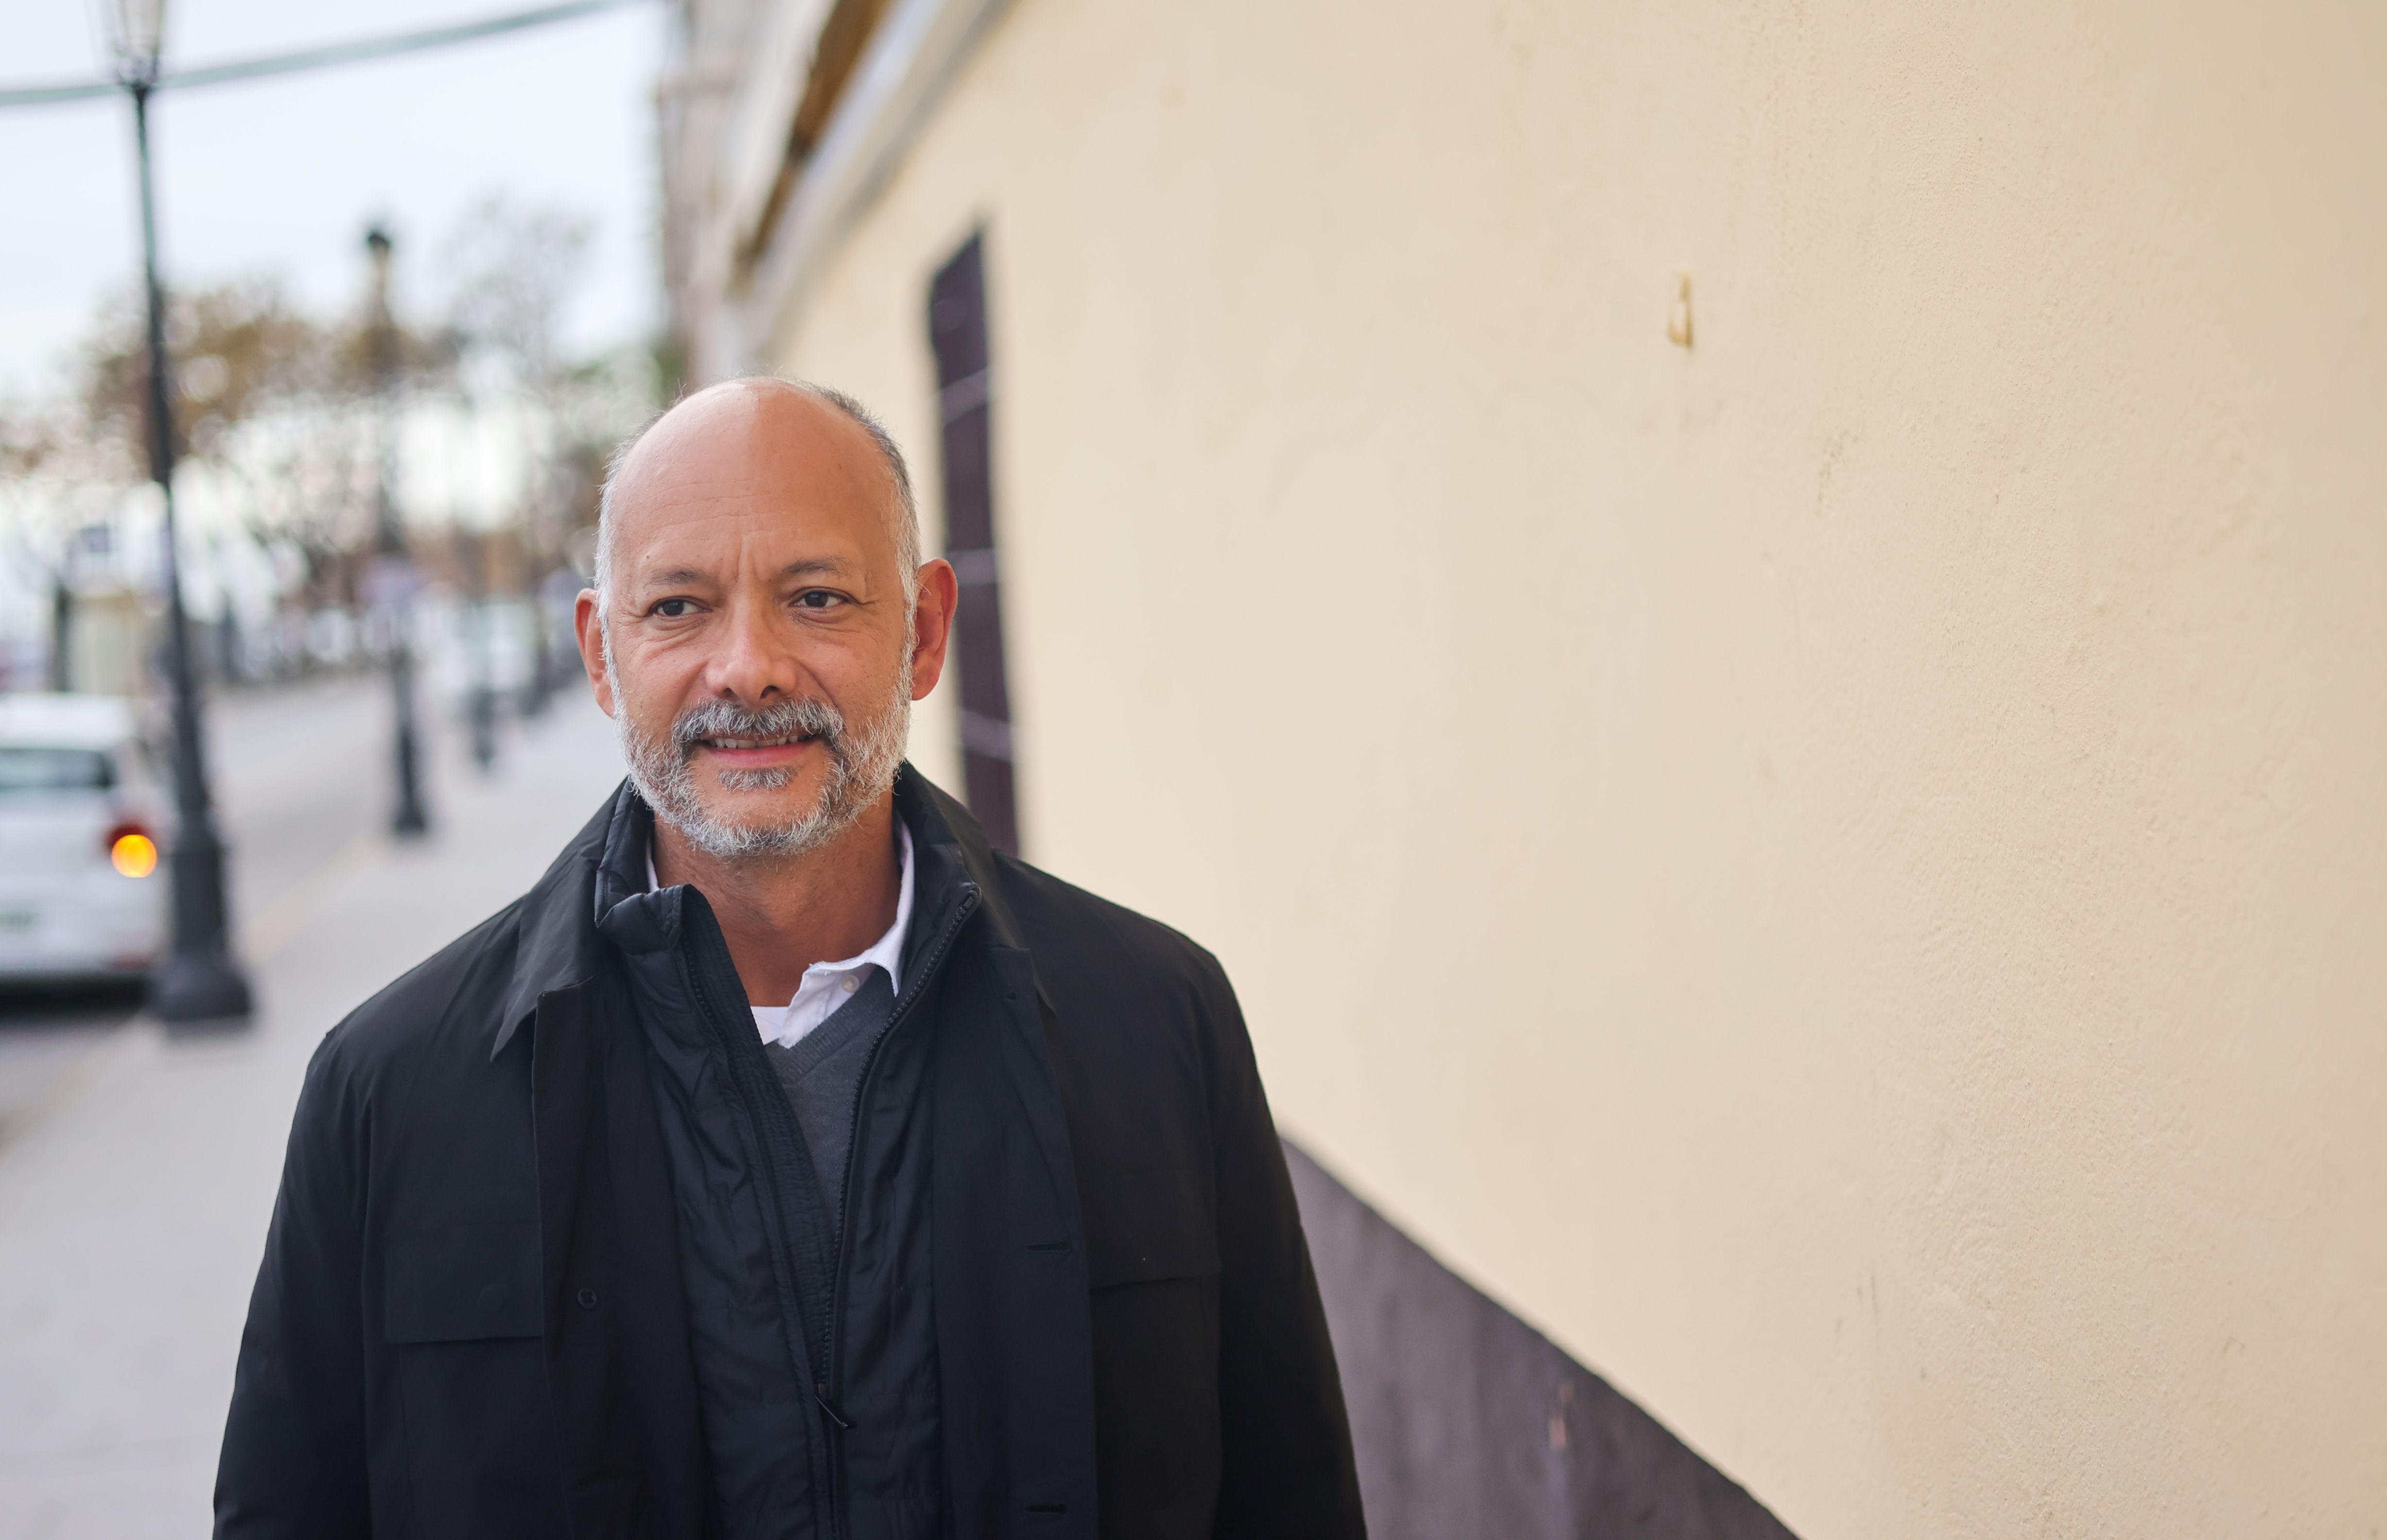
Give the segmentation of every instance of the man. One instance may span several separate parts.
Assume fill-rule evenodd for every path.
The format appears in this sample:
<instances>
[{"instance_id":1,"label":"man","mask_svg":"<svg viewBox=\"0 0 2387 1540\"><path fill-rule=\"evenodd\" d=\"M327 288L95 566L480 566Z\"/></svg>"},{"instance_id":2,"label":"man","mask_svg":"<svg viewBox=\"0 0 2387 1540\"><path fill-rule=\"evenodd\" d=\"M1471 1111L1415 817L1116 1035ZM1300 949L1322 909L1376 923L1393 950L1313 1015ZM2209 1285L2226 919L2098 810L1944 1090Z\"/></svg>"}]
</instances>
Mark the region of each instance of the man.
<instances>
[{"instance_id":1,"label":"man","mask_svg":"<svg viewBox=\"0 0 2387 1540\"><path fill-rule=\"evenodd\" d=\"M578 637L597 700L616 722L632 776L528 894L370 1001L325 1039L309 1071L241 1355L218 1483L220 1535L779 1537L1357 1536L1363 1533L1340 1387L1286 1174L1235 1000L1216 961L1184 938L991 850L965 811L902 763L909 710L941 677L958 588L944 562L920 562L907 476L893 442L851 400L813 387L749 379L694 395L619 455L602 498L596 587L577 600Z\"/></svg>"}]
</instances>

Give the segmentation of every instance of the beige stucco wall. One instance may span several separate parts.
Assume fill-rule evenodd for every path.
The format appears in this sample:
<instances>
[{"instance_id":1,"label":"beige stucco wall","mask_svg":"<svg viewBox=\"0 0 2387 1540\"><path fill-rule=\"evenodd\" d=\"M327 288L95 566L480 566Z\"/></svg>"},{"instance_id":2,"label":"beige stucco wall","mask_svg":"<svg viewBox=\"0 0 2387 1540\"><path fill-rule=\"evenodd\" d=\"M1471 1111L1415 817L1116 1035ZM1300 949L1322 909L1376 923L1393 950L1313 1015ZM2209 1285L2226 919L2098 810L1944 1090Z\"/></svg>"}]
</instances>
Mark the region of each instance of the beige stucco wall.
<instances>
[{"instance_id":1,"label":"beige stucco wall","mask_svg":"<svg viewBox=\"0 0 2387 1540\"><path fill-rule=\"evenodd\" d=\"M922 301L928 273L977 218L990 227L1003 531L1030 853L1055 871L1179 924L1222 954L1241 988L1283 1124L1444 1256L1637 1397L1809 1536L2369 1536L2387 1524L2387 9L2377 6L1977 5L1017 0L780 345L786 362L862 392L933 462ZM1664 336L1676 269L1693 277L1696 348ZM951 773L950 721L928 711L921 757Z\"/></svg>"}]
</instances>

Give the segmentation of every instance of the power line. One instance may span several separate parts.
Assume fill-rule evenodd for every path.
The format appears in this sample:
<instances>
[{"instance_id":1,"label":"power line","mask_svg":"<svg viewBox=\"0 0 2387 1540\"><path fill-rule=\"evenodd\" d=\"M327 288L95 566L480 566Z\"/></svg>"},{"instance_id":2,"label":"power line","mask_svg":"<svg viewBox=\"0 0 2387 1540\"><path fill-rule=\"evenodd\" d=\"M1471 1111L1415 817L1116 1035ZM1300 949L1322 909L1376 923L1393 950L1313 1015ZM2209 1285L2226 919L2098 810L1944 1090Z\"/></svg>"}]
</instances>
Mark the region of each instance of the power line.
<instances>
[{"instance_id":1,"label":"power line","mask_svg":"<svg viewBox=\"0 0 2387 1540\"><path fill-rule=\"evenodd\" d=\"M562 4L467 22L163 74L157 82L158 89L203 86L342 65L459 44L499 34L571 20L639 3L636 0L570 0ZM123 87L116 81L94 81L0 88L0 108L54 104L114 95Z\"/></svg>"}]
</instances>

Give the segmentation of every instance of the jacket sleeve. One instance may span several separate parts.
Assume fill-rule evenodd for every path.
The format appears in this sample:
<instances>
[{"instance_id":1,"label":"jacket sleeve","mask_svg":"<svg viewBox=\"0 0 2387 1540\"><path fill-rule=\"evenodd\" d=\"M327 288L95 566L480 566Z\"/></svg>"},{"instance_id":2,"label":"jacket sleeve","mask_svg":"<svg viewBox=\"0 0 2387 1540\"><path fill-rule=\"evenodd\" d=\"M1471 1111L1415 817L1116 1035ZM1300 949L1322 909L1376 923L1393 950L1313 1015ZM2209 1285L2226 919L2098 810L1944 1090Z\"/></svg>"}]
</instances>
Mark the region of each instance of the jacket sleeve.
<instances>
[{"instance_id":1,"label":"jacket sleeve","mask_svg":"<svg viewBox=\"0 0 2387 1540\"><path fill-rule=\"evenodd\" d=\"M334 1038L327 1038L309 1065L296 1113L282 1180L238 1357L215 1496L217 1536L327 1540L369 1534L360 1253L359 1123Z\"/></svg>"},{"instance_id":2,"label":"jacket sleeve","mask_svg":"<svg viewBox=\"0 0 2387 1540\"><path fill-rule=\"evenodd\" d=\"M1219 1208L1222 1480L1213 1534L1240 1540L1274 1536L1312 1540L1363 1540L1365 1532L1348 1424L1335 1358L1284 1160L1243 1017L1224 972L1211 960L1203 994L1210 1044L1210 1109Z\"/></svg>"}]
</instances>

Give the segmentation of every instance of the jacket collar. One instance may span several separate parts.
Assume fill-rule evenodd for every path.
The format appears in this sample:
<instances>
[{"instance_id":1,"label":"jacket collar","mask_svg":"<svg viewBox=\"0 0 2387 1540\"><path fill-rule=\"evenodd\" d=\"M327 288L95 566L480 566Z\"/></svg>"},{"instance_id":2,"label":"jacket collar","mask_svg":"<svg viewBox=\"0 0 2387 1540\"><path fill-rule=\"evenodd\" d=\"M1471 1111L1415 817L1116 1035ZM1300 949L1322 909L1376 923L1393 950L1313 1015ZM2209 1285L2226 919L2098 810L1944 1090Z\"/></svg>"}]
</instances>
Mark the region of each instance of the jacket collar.
<instances>
[{"instance_id":1,"label":"jacket collar","mask_svg":"<svg viewBox=\"0 0 2387 1540\"><path fill-rule=\"evenodd\" d=\"M1004 899L998 861L982 829L966 808L907 764L900 769L894 786L895 809L913 832L916 860L923 863L918 877L921 898L916 900L916 914L936 912L942 904L924 902L933 892L941 902L948 887L966 881L977 887L994 945L1024 947L1017 923ZM916 922L913 934L917 937L925 928Z\"/></svg>"},{"instance_id":2,"label":"jacket collar","mask_svg":"<svg viewBox=\"0 0 2387 1540\"><path fill-rule=\"evenodd\" d=\"M495 1029L491 1058L503 1052L520 1028L535 1012L541 994L575 986L594 977L599 964L599 941L591 917L589 896L609 834L625 800L636 802L636 795L625 778L613 798L584 826L520 903L514 967Z\"/></svg>"},{"instance_id":3,"label":"jacket collar","mask_svg":"<svg viewBox=\"0 0 2387 1540\"><path fill-rule=\"evenodd\" d=\"M491 1058L503 1052L524 1022L535 1015L541 995L587 984L600 969L605 944L597 928L601 916L623 900L643 892L653 814L626 778L562 852L521 903L515 966L495 1029ZM1019 929L1002 895L998 862L982 830L964 807L906 763L898 772L893 789L896 811L913 833L918 890L916 914L939 914L953 890L966 881L980 893L980 912L997 946L1022 948ZM904 971L909 978L917 961L907 955ZM928 928L915 923L914 944Z\"/></svg>"}]
</instances>

